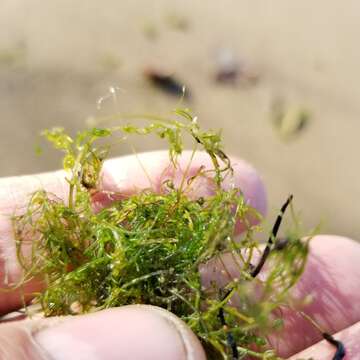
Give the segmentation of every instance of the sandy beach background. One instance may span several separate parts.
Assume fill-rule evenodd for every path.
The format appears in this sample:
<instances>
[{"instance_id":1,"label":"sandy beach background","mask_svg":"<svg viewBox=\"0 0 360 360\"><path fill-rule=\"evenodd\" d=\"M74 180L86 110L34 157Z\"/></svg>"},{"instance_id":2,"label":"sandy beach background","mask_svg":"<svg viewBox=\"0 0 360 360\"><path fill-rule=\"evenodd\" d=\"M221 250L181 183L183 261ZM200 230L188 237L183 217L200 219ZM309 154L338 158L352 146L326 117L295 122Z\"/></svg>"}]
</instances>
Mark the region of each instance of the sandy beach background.
<instances>
[{"instance_id":1,"label":"sandy beach background","mask_svg":"<svg viewBox=\"0 0 360 360\"><path fill-rule=\"evenodd\" d=\"M257 168L267 185L270 220L289 193L293 193L305 226L311 227L322 221L322 232L346 235L360 239L360 172L359 168L360 62L360 5L356 0L341 1L309 0L296 1L224 0L220 1L180 0L149 1L145 0L100 1L40 0L0 0L0 177L57 169L60 165L59 154L47 149L41 157L36 157L34 149L40 130L54 126L63 126L71 132L84 128L87 117L108 115L115 112L136 112L167 113L176 105L178 100L150 86L143 75L144 69L153 68L172 72L191 91L192 99L188 104L205 128L222 128L226 151L249 161ZM306 126L285 142L275 129L273 107L280 102L287 123L304 110L309 116ZM231 58L238 71L238 84L219 84L214 81L214 75L219 68L219 57ZM134 141L137 151L157 148L159 143ZM116 101L107 97L110 87L119 88ZM128 146L117 149L117 154L130 152ZM96 101L105 97L99 110Z\"/></svg>"}]
</instances>

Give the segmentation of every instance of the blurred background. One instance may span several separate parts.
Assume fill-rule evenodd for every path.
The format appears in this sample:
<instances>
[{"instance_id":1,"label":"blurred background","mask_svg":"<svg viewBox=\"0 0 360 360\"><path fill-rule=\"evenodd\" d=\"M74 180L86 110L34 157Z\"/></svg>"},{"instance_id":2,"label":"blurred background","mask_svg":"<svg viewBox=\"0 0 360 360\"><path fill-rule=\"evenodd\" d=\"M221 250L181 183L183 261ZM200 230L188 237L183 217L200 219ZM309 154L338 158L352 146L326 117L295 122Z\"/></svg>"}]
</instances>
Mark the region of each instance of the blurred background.
<instances>
[{"instance_id":1,"label":"blurred background","mask_svg":"<svg viewBox=\"0 0 360 360\"><path fill-rule=\"evenodd\" d=\"M269 201L269 216L273 217L289 193L293 193L304 224L309 227L322 223L322 231L359 238L360 185L359 155L360 65L360 7L358 1L294 1L224 0L216 2L193 0L124 0L120 1L22 0L0 0L0 176L20 175L60 168L61 158L56 151L46 150L40 158L34 153L41 129L62 125L71 133L86 128L86 119L122 112L147 112L166 115L178 104L182 85L186 86L188 97L182 105L191 108L204 128L222 128L226 152L244 158L257 168L267 186ZM159 142L135 141L137 151L159 148ZM120 147L115 154L129 153L130 149Z\"/></svg>"}]
</instances>

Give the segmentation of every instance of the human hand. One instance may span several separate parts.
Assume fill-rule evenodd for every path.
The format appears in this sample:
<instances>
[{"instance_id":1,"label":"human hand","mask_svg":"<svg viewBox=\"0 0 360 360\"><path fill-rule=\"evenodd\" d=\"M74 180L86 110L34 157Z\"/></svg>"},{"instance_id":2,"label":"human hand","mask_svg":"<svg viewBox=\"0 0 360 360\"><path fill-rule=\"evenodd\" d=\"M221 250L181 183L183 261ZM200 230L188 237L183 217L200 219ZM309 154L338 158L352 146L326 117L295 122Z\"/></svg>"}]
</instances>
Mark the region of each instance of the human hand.
<instances>
[{"instance_id":1,"label":"human hand","mask_svg":"<svg viewBox=\"0 0 360 360\"><path fill-rule=\"evenodd\" d=\"M177 318L163 309L141 305L118 308L82 316L19 321L0 324L0 359L7 359L175 359L206 359L197 337ZM360 336L360 293L356 290L360 277L360 268L357 263L360 259L360 245L348 239L332 236L318 236L312 240L310 257L303 277L295 290L296 296L302 297L312 292L315 301L303 310L313 318L328 332L336 333L336 338L344 342L348 359L354 359L360 349L356 341ZM0 287L4 288L9 283L18 281L21 272L17 263L9 215L26 204L28 194L42 187L65 199L67 190L63 171L33 176L0 179ZM311 345L321 340L321 335L299 315L289 310L284 310L285 324L283 331L272 335L269 339L281 356L288 357L304 349L293 358L331 359L335 351L333 347L324 341L307 349ZM130 194L150 185L137 159L131 156L106 161L104 168L102 189ZM265 190L255 170L245 163L234 159L235 185L241 188L253 207L264 213L266 209ZM158 190L168 160L166 152L139 154L153 182L154 189ZM4 314L21 306L21 291L0 293L0 313ZM205 181L201 184L196 184L195 190L198 196L205 196L211 193L211 183ZM199 154L191 165L194 171L201 165L209 165L207 158ZM40 282L31 282L24 287L26 294L40 289ZM186 153L181 162L186 165L190 157ZM213 272L210 265L205 271L209 277ZM99 197L97 201L106 202L106 198Z\"/></svg>"}]
</instances>

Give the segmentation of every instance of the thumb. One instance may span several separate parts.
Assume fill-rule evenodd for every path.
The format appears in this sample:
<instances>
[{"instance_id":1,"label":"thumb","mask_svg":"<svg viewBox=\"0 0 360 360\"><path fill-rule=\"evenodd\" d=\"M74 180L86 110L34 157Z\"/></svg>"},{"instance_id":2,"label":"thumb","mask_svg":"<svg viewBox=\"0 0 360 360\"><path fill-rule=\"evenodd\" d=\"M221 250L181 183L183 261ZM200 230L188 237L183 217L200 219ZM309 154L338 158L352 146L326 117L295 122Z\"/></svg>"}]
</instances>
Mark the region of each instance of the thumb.
<instances>
[{"instance_id":1,"label":"thumb","mask_svg":"<svg viewBox=\"0 0 360 360\"><path fill-rule=\"evenodd\" d=\"M205 355L199 341L187 326L179 318L163 309L146 305L131 305L75 317L65 317L36 320L26 320L0 325L0 359L36 360L62 360L75 358L79 360L131 360L135 359L142 360L168 359L175 360L206 360Z\"/></svg>"}]
</instances>

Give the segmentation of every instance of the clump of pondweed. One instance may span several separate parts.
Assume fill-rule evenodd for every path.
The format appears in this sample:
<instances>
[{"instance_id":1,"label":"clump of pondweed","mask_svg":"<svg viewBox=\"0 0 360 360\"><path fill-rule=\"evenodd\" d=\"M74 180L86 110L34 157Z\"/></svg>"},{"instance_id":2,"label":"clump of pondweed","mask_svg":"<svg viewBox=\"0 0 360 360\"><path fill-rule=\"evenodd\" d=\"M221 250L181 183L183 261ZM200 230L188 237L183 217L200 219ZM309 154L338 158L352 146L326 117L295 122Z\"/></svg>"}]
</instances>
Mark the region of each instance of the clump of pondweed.
<instances>
[{"instance_id":1,"label":"clump of pondweed","mask_svg":"<svg viewBox=\"0 0 360 360\"><path fill-rule=\"evenodd\" d=\"M220 134L201 130L196 121L186 110L178 110L179 120L152 119L148 124L140 126L131 124L108 128L95 128L80 133L73 139L59 128L43 132L47 139L65 153L63 163L69 186L69 196L67 202L44 190L33 193L25 213L13 218L18 257L25 273L24 281L40 276L45 278L46 290L36 296L46 316L81 313L129 304L151 304L167 309L183 319L197 335L206 348L209 358L228 359L250 355L265 359L277 358L275 353L267 348L266 335L280 324L281 320L273 312L287 300L289 289L297 282L304 268L308 251L308 243L299 240L298 234L289 234L286 247L271 250L268 260L269 264L267 274L261 281L253 274L258 244L253 235L260 230L248 220L260 215L245 202L240 189L223 190L221 186L225 178L232 175L231 162L222 149ZM99 187L101 168L110 148L97 140L118 134L122 137L126 134L146 135L151 133L166 139L169 145L169 157L173 167L178 166L178 157L183 151L183 135L188 132L195 141L194 151L201 147L212 160L213 170L200 169L196 175L188 179L186 173L179 188L168 178L162 185L163 192L159 194L149 189L121 200L114 200L109 207L94 211L92 197ZM237 278L229 278L228 284L222 288L214 283L207 288L202 287L200 267L214 257L221 261L222 253L230 253L238 267ZM216 190L213 196L206 198L190 198L186 190L195 179L203 176L212 176ZM237 221L246 224L247 230L240 240L234 241L234 228ZM235 307L230 305L232 300L241 305Z\"/></svg>"}]
</instances>

